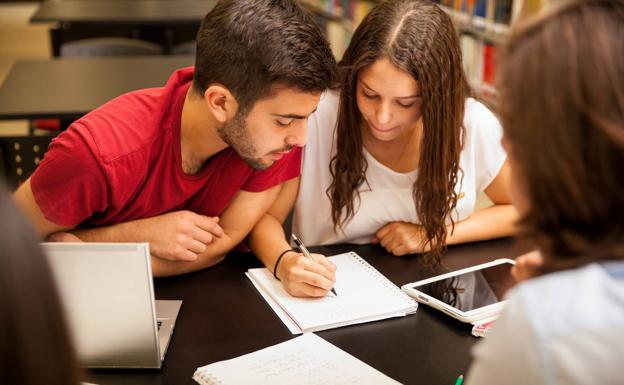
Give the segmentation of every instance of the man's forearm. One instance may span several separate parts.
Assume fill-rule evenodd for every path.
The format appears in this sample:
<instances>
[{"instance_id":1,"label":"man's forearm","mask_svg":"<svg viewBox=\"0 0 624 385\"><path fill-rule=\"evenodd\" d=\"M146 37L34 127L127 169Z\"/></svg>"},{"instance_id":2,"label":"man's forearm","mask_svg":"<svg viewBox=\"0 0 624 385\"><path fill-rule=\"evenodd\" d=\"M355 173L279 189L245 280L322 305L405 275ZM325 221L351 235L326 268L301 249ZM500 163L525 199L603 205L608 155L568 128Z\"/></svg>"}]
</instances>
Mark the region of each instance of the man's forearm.
<instances>
[{"instance_id":1,"label":"man's forearm","mask_svg":"<svg viewBox=\"0 0 624 385\"><path fill-rule=\"evenodd\" d=\"M196 261L170 261L153 256L151 257L152 272L154 277L161 277L179 275L203 269L217 264L225 258L226 253L214 255L211 253L205 253L200 255Z\"/></svg>"},{"instance_id":2,"label":"man's forearm","mask_svg":"<svg viewBox=\"0 0 624 385\"><path fill-rule=\"evenodd\" d=\"M240 241L238 243L226 234L218 238L208 244L206 250L198 255L196 260L192 261L172 261L161 258L152 251L152 270L154 276L170 276L199 270L213 265L222 260L229 250L236 246ZM144 219L89 229L74 230L72 233L85 242L150 242L150 237L156 234L147 234L143 225Z\"/></svg>"},{"instance_id":3,"label":"man's forearm","mask_svg":"<svg viewBox=\"0 0 624 385\"><path fill-rule=\"evenodd\" d=\"M198 255L196 261L171 261L163 259L153 255L152 258L152 270L154 276L169 276L182 274L203 269L214 265L223 260L227 253L240 243L243 239L234 239L225 233L222 237L215 240L207 245L206 251Z\"/></svg>"},{"instance_id":4,"label":"man's forearm","mask_svg":"<svg viewBox=\"0 0 624 385\"><path fill-rule=\"evenodd\" d=\"M149 236L145 234L141 225L146 220L140 219L111 225L87 229L75 229L70 232L85 242L149 242Z\"/></svg>"}]
</instances>

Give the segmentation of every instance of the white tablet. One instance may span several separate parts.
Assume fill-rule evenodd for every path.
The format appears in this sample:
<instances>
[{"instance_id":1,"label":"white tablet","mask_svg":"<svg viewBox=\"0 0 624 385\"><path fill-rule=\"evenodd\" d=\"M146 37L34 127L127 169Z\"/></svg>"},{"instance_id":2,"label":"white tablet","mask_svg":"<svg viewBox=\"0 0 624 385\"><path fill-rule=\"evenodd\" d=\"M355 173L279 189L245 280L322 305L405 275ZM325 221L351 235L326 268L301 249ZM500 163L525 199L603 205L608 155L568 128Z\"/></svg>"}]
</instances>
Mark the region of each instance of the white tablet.
<instances>
[{"instance_id":1,"label":"white tablet","mask_svg":"<svg viewBox=\"0 0 624 385\"><path fill-rule=\"evenodd\" d=\"M511 275L511 269L516 263L510 259L499 259L491 262L448 273L402 286L403 290L419 302L434 307L463 322L473 323L480 322L495 318L503 308L504 304L503 297L510 288L514 286L516 282Z\"/></svg>"}]
</instances>

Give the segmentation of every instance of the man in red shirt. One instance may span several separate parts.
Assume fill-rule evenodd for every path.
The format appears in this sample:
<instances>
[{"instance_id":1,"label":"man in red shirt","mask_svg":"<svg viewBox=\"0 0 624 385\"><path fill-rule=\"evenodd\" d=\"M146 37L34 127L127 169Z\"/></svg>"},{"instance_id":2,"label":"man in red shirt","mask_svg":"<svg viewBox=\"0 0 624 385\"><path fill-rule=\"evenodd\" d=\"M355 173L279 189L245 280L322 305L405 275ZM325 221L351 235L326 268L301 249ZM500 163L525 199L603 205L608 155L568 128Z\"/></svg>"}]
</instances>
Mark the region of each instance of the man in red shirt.
<instances>
[{"instance_id":1,"label":"man in red shirt","mask_svg":"<svg viewBox=\"0 0 624 385\"><path fill-rule=\"evenodd\" d=\"M198 33L196 66L175 71L164 87L135 91L116 98L78 120L52 142L42 162L31 178L18 189L14 197L43 236L56 240L73 240L112 242L149 242L152 254L152 267L155 275L171 275L202 269L218 262L245 237L271 206L283 184L300 175L301 147L305 144L307 118L316 108L322 91L331 86L335 78L336 65L327 43L312 17L293 0L221 0L206 17Z\"/></svg>"}]
</instances>

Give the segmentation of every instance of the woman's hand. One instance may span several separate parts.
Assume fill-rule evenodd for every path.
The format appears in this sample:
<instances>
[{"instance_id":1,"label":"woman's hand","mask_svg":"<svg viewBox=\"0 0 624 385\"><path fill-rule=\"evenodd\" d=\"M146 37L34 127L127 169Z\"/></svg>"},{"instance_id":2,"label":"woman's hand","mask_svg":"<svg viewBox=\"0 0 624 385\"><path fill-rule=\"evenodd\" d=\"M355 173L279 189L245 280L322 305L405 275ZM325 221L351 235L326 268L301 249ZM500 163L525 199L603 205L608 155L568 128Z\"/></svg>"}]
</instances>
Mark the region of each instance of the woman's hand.
<instances>
[{"instance_id":1,"label":"woman's hand","mask_svg":"<svg viewBox=\"0 0 624 385\"><path fill-rule=\"evenodd\" d=\"M311 254L315 261L313 262L300 253L290 252L283 256L278 266L276 274L281 281L286 291L291 295L297 297L324 297L333 288L336 278L335 279L336 266L323 255L319 254Z\"/></svg>"},{"instance_id":2,"label":"woman's hand","mask_svg":"<svg viewBox=\"0 0 624 385\"><path fill-rule=\"evenodd\" d=\"M416 224L404 222L391 222L386 225L376 232L376 236L372 239L372 243L378 243L386 249L390 253L396 256L402 256L407 254L420 253L429 251L428 247L423 246L425 235L424 227Z\"/></svg>"},{"instance_id":3,"label":"woman's hand","mask_svg":"<svg viewBox=\"0 0 624 385\"><path fill-rule=\"evenodd\" d=\"M514 279L519 282L529 279L533 278L539 275L539 270L543 263L543 258L539 251L533 251L526 254L520 256L515 259L516 265L512 269L511 273Z\"/></svg>"}]
</instances>

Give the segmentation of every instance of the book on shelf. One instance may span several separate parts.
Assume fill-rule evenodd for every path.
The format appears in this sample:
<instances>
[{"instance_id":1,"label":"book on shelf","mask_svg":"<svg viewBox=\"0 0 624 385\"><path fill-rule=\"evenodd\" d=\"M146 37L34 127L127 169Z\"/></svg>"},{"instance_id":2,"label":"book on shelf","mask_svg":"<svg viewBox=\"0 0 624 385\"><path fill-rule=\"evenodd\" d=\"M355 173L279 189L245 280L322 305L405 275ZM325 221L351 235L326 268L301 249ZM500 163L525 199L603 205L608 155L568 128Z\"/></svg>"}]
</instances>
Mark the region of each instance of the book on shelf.
<instances>
[{"instance_id":1,"label":"book on shelf","mask_svg":"<svg viewBox=\"0 0 624 385\"><path fill-rule=\"evenodd\" d=\"M489 86L494 86L495 79L496 57L496 47L492 44L486 41L483 45L483 69L481 75L480 83Z\"/></svg>"},{"instance_id":2,"label":"book on shelf","mask_svg":"<svg viewBox=\"0 0 624 385\"><path fill-rule=\"evenodd\" d=\"M460 35L460 45L462 53L462 61L467 80L477 94L484 99L488 100L488 105L493 106L496 95L495 85L496 71L497 46L492 43L468 34Z\"/></svg>"},{"instance_id":3,"label":"book on shelf","mask_svg":"<svg viewBox=\"0 0 624 385\"><path fill-rule=\"evenodd\" d=\"M518 20L536 14L548 3L544 0L439 0L435 1L452 16L461 21L472 23L476 28L497 28L506 27Z\"/></svg>"},{"instance_id":4,"label":"book on shelf","mask_svg":"<svg viewBox=\"0 0 624 385\"><path fill-rule=\"evenodd\" d=\"M353 32L374 6L375 2L371 1L353 0L303 0L303 4L307 6L316 16L316 20L322 30L324 30L328 41L336 58L341 58L349 43Z\"/></svg>"},{"instance_id":5,"label":"book on shelf","mask_svg":"<svg viewBox=\"0 0 624 385\"><path fill-rule=\"evenodd\" d=\"M331 48L334 55L337 59L340 59L345 51L349 43L351 36L350 30L346 29L344 25L336 21L328 20L325 27L326 36Z\"/></svg>"},{"instance_id":6,"label":"book on shelf","mask_svg":"<svg viewBox=\"0 0 624 385\"><path fill-rule=\"evenodd\" d=\"M348 20L353 22L357 25L369 11L373 8L376 3L375 1L365 0L303 0L303 3L311 9L331 18Z\"/></svg>"}]
</instances>

